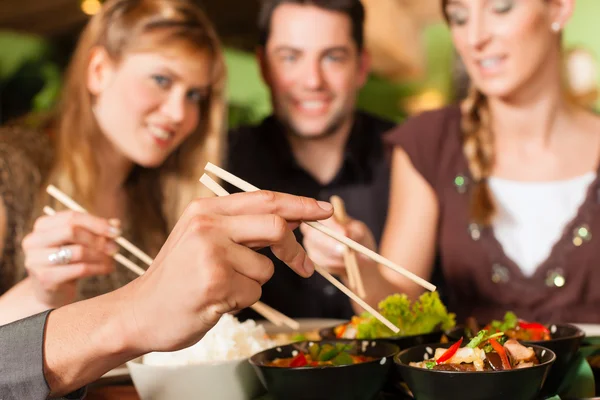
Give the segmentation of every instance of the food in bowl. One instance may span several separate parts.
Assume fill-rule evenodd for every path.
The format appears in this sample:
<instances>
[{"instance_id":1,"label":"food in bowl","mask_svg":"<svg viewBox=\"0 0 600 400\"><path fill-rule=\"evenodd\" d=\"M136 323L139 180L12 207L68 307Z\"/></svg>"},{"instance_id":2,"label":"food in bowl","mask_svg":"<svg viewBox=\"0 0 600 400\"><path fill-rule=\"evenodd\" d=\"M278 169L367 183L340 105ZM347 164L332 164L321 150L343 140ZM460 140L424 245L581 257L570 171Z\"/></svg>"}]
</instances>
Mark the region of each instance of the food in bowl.
<instances>
[{"instance_id":1,"label":"food in bowl","mask_svg":"<svg viewBox=\"0 0 600 400\"><path fill-rule=\"evenodd\" d=\"M377 319L368 313L353 317L349 323L335 327L334 331L337 338L353 339L378 339L420 335L429 333L439 330L449 330L455 326L455 314L449 313L436 292L427 292L420 296L418 300L411 302L405 294L395 294L388 297L378 304L379 311L382 315L401 330L396 334Z\"/></svg>"},{"instance_id":2,"label":"food in bowl","mask_svg":"<svg viewBox=\"0 0 600 400\"><path fill-rule=\"evenodd\" d=\"M530 367L538 365L539 361L533 349L525 346L514 339L510 339L501 332L489 335L488 331L483 330L465 346L461 348L462 338L447 349L437 348L432 359L428 357L422 361L410 362L410 366L443 371L460 371L464 372L485 371L500 371Z\"/></svg>"},{"instance_id":3,"label":"food in bowl","mask_svg":"<svg viewBox=\"0 0 600 400\"><path fill-rule=\"evenodd\" d=\"M412 347L402 351L394 358L396 370L416 400L424 400L540 400L539 394L548 374L549 370L556 358L552 351L537 345L528 345L534 352L540 364L525 368L514 368L510 370L472 372L435 370L409 365L414 362L419 362L434 355L438 348L448 349L451 345L447 344L425 344ZM394 375L391 379L398 379Z\"/></svg>"},{"instance_id":4,"label":"food in bowl","mask_svg":"<svg viewBox=\"0 0 600 400\"><path fill-rule=\"evenodd\" d=\"M172 352L156 352L145 355L142 362L147 365L164 366L173 366L221 362L248 358L254 354L274 346L274 342L268 338L263 327L252 320L240 322L233 315L225 314L213 328L197 343L183 350Z\"/></svg>"},{"instance_id":5,"label":"food in bowl","mask_svg":"<svg viewBox=\"0 0 600 400\"><path fill-rule=\"evenodd\" d=\"M541 324L520 320L513 312L507 312L502 320L492 321L487 325L492 333L497 330L504 330L507 335L523 343L527 346L534 345L540 345L552 351L557 357L551 369L541 394L548 396L558 394L564 380L571 367L571 363L578 351L585 334L581 329L574 325L562 323L558 324ZM465 326L454 329L447 334L451 341L455 341L464 335L470 339L480 326L474 318L468 318Z\"/></svg>"},{"instance_id":6,"label":"food in bowl","mask_svg":"<svg viewBox=\"0 0 600 400\"><path fill-rule=\"evenodd\" d=\"M327 343L321 345L317 343L311 343L308 347L308 351L300 351L295 355L291 357L281 358L276 358L272 361L266 363L265 365L288 368L318 367L349 365L372 361L376 358L358 354L351 354L352 345L344 343L331 344Z\"/></svg>"},{"instance_id":7,"label":"food in bowl","mask_svg":"<svg viewBox=\"0 0 600 400\"><path fill-rule=\"evenodd\" d=\"M151 353L127 363L137 392L142 400L167 400L176 399L180 400L197 399L200 395L203 400L252 400L264 392L263 386L248 360L251 355L273 346L273 342L266 337L264 327L251 320L240 322L232 315L224 315L214 327L197 343L183 350L172 352L159 352Z\"/></svg>"},{"instance_id":8,"label":"food in bowl","mask_svg":"<svg viewBox=\"0 0 600 400\"><path fill-rule=\"evenodd\" d=\"M523 341L539 341L552 339L551 330L543 324L536 322L529 322L518 318L514 313L509 311L505 315L503 320L493 320L486 326L483 329L492 333L503 332L510 338ZM476 328L475 332L479 331L477 321L473 318L469 318L467 325L473 333L473 328Z\"/></svg>"},{"instance_id":9,"label":"food in bowl","mask_svg":"<svg viewBox=\"0 0 600 400\"><path fill-rule=\"evenodd\" d=\"M317 342L303 342L280 346L259 353L250 358L250 362L255 369L273 399L300 400L314 399L321 400L372 399L379 394L389 377L393 362L393 356L400 350L396 345L383 341L335 340L325 340ZM310 346L316 343L323 349L328 344L334 348L343 347L350 355L368 357L369 361L344 365L338 365L293 367L276 366L271 363L276 359L292 358L301 353L310 354Z\"/></svg>"},{"instance_id":10,"label":"food in bowl","mask_svg":"<svg viewBox=\"0 0 600 400\"><path fill-rule=\"evenodd\" d=\"M284 332L269 334L268 337L278 345L284 345L296 342L309 341L316 341L321 339L319 334L317 330L306 332Z\"/></svg>"}]
</instances>

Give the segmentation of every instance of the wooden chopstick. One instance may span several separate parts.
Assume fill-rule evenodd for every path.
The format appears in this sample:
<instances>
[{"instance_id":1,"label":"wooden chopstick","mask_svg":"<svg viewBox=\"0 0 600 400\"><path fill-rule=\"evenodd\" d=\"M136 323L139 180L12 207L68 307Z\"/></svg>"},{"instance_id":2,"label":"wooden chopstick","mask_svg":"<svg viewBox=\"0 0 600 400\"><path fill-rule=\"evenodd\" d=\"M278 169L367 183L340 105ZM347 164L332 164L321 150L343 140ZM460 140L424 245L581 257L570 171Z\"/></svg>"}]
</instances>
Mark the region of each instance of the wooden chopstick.
<instances>
[{"instance_id":1,"label":"wooden chopstick","mask_svg":"<svg viewBox=\"0 0 600 400\"><path fill-rule=\"evenodd\" d=\"M350 263L349 257L350 253L348 247L344 246L343 249L343 254L344 262L349 282L349 288L353 290L357 290L356 277ZM343 202L339 196L331 196L330 202L334 208L334 219L340 224L345 224L346 219L346 215L343 209Z\"/></svg>"},{"instance_id":2,"label":"wooden chopstick","mask_svg":"<svg viewBox=\"0 0 600 400\"><path fill-rule=\"evenodd\" d=\"M67 195L54 186L50 184L47 188L47 193L49 194L64 205L72 210L84 213L87 213L87 210L86 210ZM153 260L150 256L145 253L126 239L120 236L114 240L124 248L133 254L149 266L152 264Z\"/></svg>"},{"instance_id":3,"label":"wooden chopstick","mask_svg":"<svg viewBox=\"0 0 600 400\"><path fill-rule=\"evenodd\" d=\"M422 278L398 265L364 246L329 228L318 222L310 221L302 222L331 237L341 243L362 254L376 262L385 266L404 276L419 285L428 290L432 291L436 291L436 286ZM204 169L207 171L213 173L221 179L246 192L258 191L258 188L209 162Z\"/></svg>"},{"instance_id":4,"label":"wooden chopstick","mask_svg":"<svg viewBox=\"0 0 600 400\"><path fill-rule=\"evenodd\" d=\"M344 246L343 256L349 280L350 286L353 290L356 290L357 294L362 298L366 298L366 293L360 272L356 255L356 253L346 246ZM339 196L331 196L330 201L334 208L334 217L340 224L344 225L347 223L348 217L343 200Z\"/></svg>"},{"instance_id":5,"label":"wooden chopstick","mask_svg":"<svg viewBox=\"0 0 600 400\"><path fill-rule=\"evenodd\" d=\"M294 330L298 330L300 326L298 322L291 319L278 311L263 303L257 301L251 308L258 313L277 326L284 324ZM50 195L70 209L78 212L87 213L85 209L71 198L53 185L49 185L46 190ZM120 237L116 241L133 254L149 265L153 264L153 259L147 254L124 238ZM124 266L140 276L144 274L145 271L127 258L120 254L116 254L113 258ZM44 207L44 211L49 215L54 215L55 211L49 207ZM267 316L260 311L266 312ZM121 238L121 242L117 241Z\"/></svg>"},{"instance_id":6,"label":"wooden chopstick","mask_svg":"<svg viewBox=\"0 0 600 400\"><path fill-rule=\"evenodd\" d=\"M384 317L377 311L353 292L340 282L328 272L321 267L315 264L315 271L321 275L333 285L366 310L395 333L399 333L399 328ZM209 189L218 196L227 196L228 192L223 189L220 185L207 175L205 173L199 180Z\"/></svg>"},{"instance_id":7,"label":"wooden chopstick","mask_svg":"<svg viewBox=\"0 0 600 400\"><path fill-rule=\"evenodd\" d=\"M118 253L112 256L115 260L133 272L140 276L144 274L145 270L140 267L122 255ZM56 214L56 211L50 207L46 206L43 209L44 213L51 216Z\"/></svg>"},{"instance_id":8,"label":"wooden chopstick","mask_svg":"<svg viewBox=\"0 0 600 400\"><path fill-rule=\"evenodd\" d=\"M258 301L255 304L251 306L253 310L262 315L277 326L285 325L289 327L294 330L298 330L300 328L300 324L296 321L287 316L273 308L262 302ZM269 318L265 317L269 314Z\"/></svg>"}]
</instances>

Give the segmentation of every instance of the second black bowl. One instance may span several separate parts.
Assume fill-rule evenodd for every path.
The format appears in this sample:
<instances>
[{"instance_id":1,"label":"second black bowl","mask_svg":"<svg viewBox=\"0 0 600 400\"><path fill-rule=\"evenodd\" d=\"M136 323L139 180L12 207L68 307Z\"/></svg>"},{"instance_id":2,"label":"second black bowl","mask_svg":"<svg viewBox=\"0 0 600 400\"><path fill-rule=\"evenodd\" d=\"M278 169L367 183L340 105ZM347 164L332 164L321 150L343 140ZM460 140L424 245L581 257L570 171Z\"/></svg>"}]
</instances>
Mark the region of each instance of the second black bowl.
<instances>
[{"instance_id":1,"label":"second black bowl","mask_svg":"<svg viewBox=\"0 0 600 400\"><path fill-rule=\"evenodd\" d=\"M295 400L345 400L349 399L362 400L370 400L377 396L390 375L393 363L393 356L399 351L398 347L389 343L358 340L326 340L311 342L300 342L263 351L251 357L250 362L271 396L276 399ZM351 354L362 355L376 358L375 360L351 365L318 367L286 368L265 365L277 358L293 357L295 352L301 351L306 352L310 343L329 344L343 343L352 345Z\"/></svg>"},{"instance_id":2,"label":"second black bowl","mask_svg":"<svg viewBox=\"0 0 600 400\"><path fill-rule=\"evenodd\" d=\"M570 367L571 362L579 350L581 343L586 334L579 327L569 324L550 324L548 326L551 332L552 339L543 341L522 341L527 345L538 345L549 349L556 354L556 360L551 369L550 373L542 390L542 394L547 395L556 395L564 377L567 373ZM453 342L459 340L464 334L464 327L458 327L447 333L449 340Z\"/></svg>"},{"instance_id":3,"label":"second black bowl","mask_svg":"<svg viewBox=\"0 0 600 400\"><path fill-rule=\"evenodd\" d=\"M435 345L421 345L400 352L394 358L395 366L410 389L416 400L532 400L536 399L545 381L550 368L556 358L553 352L540 346L531 345L538 357L540 364L532 367L502 371L464 372L431 370L410 366L410 362L418 362L424 360L426 356L430 358L438 347L448 348L450 344L439 344Z\"/></svg>"}]
</instances>

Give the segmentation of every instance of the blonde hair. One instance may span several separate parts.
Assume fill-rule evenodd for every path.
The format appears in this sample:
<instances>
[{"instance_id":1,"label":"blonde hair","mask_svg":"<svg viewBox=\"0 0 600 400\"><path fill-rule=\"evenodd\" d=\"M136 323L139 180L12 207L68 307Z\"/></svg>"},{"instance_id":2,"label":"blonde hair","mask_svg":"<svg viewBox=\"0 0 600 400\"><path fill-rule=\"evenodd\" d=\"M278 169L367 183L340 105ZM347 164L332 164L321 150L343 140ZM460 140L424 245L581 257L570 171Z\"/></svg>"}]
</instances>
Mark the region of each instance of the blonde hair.
<instances>
[{"instance_id":1,"label":"blonde hair","mask_svg":"<svg viewBox=\"0 0 600 400\"><path fill-rule=\"evenodd\" d=\"M486 98L481 92L472 87L467 97L461 104L462 117L461 124L463 135L463 150L468 162L470 172L474 181L471 196L471 218L475 223L486 226L490 224L494 215L495 209L492 195L489 188L487 180L491 174L494 163L494 139L492 134L490 116Z\"/></svg>"},{"instance_id":2,"label":"blonde hair","mask_svg":"<svg viewBox=\"0 0 600 400\"><path fill-rule=\"evenodd\" d=\"M157 251L189 202L193 199L210 193L198 181L206 161L218 162L222 159L225 110L225 68L221 46L214 28L199 8L189 0L108 0L99 13L93 16L81 36L68 69L57 120L55 164L49 176L49 183L53 183L93 212L100 161L93 150L93 144L102 133L92 111L93 99L86 85L90 52L100 46L118 63L129 51L149 51L175 47L187 53L202 52L211 56L213 78L209 95L200 104L200 122L196 130L158 168L148 169L136 166L129 177L126 188L129 203L127 215L147 250ZM42 195L44 203L50 199Z\"/></svg>"}]
</instances>

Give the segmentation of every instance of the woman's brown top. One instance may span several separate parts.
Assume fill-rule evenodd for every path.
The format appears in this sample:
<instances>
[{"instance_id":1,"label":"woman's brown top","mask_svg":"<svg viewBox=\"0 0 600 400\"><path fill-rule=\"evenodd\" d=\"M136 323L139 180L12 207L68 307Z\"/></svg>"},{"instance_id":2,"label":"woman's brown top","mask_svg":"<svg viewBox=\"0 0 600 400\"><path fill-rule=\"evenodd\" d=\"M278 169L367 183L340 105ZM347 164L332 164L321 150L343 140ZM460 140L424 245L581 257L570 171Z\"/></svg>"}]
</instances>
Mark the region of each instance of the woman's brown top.
<instances>
[{"instance_id":1,"label":"woman's brown top","mask_svg":"<svg viewBox=\"0 0 600 400\"><path fill-rule=\"evenodd\" d=\"M416 169L435 191L440 209L437 232L437 246L441 260L441 266L448 287L451 310L457 313L459 320L471 315L482 321L502 317L506 311L514 311L520 318L545 322L575 322L600 323L600 200L600 182L598 175L589 187L586 198L572 221L567 224L561 237L552 249L549 257L541 263L532 277L526 277L512 260L506 256L491 227L482 227L471 223L469 215L471 176L463 151L460 124L460 107L452 106L439 110L427 112L409 120L388 134L389 143L403 148Z\"/></svg>"},{"instance_id":2,"label":"woman's brown top","mask_svg":"<svg viewBox=\"0 0 600 400\"><path fill-rule=\"evenodd\" d=\"M37 200L53 161L53 147L48 136L42 133L15 127L2 127L0 131L0 200L4 204L6 223L4 228L5 236L0 252L0 295L27 276L24 266L24 257L21 245L22 240L31 230L34 215L40 212L36 208ZM118 264L111 275L86 278L81 280L79 286L79 298L88 298L111 291L126 284L137 276ZM136 243L126 223L123 229L127 238ZM58 210L65 209L54 203L49 205ZM138 261L137 264L144 268L147 267Z\"/></svg>"}]
</instances>

